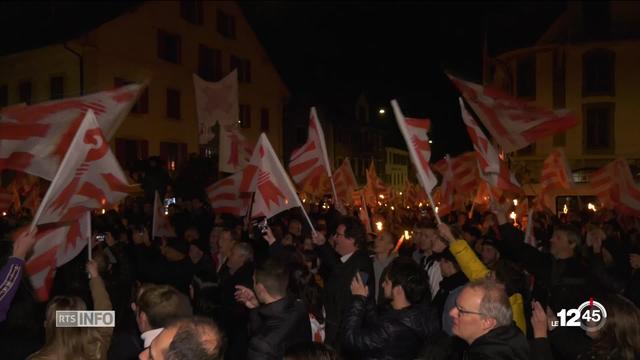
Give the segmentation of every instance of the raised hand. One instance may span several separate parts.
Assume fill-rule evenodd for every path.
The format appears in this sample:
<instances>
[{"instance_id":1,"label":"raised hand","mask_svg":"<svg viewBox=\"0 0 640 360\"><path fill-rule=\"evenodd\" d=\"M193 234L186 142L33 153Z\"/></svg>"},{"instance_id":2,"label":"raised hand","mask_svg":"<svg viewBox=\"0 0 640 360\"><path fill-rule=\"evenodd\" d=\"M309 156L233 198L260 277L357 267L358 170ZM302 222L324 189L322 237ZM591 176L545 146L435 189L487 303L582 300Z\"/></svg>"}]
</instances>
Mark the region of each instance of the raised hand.
<instances>
[{"instance_id":1,"label":"raised hand","mask_svg":"<svg viewBox=\"0 0 640 360\"><path fill-rule=\"evenodd\" d=\"M234 294L236 301L243 303L248 309L253 309L259 306L259 303L256 297L254 292L250 289L244 286L236 285L236 291Z\"/></svg>"},{"instance_id":2,"label":"raised hand","mask_svg":"<svg viewBox=\"0 0 640 360\"><path fill-rule=\"evenodd\" d=\"M357 295L367 297L368 295L368 287L364 284L362 280L359 272L357 272L351 283L350 288L352 295Z\"/></svg>"},{"instance_id":3,"label":"raised hand","mask_svg":"<svg viewBox=\"0 0 640 360\"><path fill-rule=\"evenodd\" d=\"M539 302L533 300L532 307L532 313L531 322L533 330L534 338L546 338L549 324L547 314Z\"/></svg>"}]
</instances>

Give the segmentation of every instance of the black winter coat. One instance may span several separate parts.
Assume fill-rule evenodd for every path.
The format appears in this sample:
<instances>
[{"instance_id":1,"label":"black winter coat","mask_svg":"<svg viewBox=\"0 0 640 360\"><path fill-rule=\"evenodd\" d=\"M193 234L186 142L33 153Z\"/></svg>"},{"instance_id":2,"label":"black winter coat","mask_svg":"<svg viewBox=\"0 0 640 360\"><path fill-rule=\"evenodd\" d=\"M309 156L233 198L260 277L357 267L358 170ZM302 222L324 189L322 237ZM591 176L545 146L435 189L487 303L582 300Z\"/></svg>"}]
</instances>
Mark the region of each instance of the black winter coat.
<instances>
[{"instance_id":1,"label":"black winter coat","mask_svg":"<svg viewBox=\"0 0 640 360\"><path fill-rule=\"evenodd\" d=\"M283 358L284 353L290 346L298 344L312 341L311 329L309 316L305 305L302 301L296 300L291 297L287 297L267 305L262 305L258 308L251 311L250 316L250 338L248 352L248 359L253 360L279 360Z\"/></svg>"},{"instance_id":2,"label":"black winter coat","mask_svg":"<svg viewBox=\"0 0 640 360\"><path fill-rule=\"evenodd\" d=\"M399 310L391 310L379 317L375 313L375 303L361 296L353 296L352 302L345 314L341 332L342 336L341 341L344 350L354 358L363 359L414 359L424 344L426 339L439 331L439 322L435 309L427 305L415 305Z\"/></svg>"},{"instance_id":3,"label":"black winter coat","mask_svg":"<svg viewBox=\"0 0 640 360\"><path fill-rule=\"evenodd\" d=\"M350 290L350 286L353 279L358 271L364 272L368 274L367 286L370 290L369 293L371 298L373 298L375 279L372 261L365 251L358 250L343 264L334 249L329 244L325 244L317 249L322 262L328 271L324 279L325 284L323 297L326 314L325 337L325 343L339 349L338 334L343 317L343 313L350 303L352 295Z\"/></svg>"},{"instance_id":4,"label":"black winter coat","mask_svg":"<svg viewBox=\"0 0 640 360\"><path fill-rule=\"evenodd\" d=\"M528 360L530 357L530 352L529 345L526 338L518 327L513 323L509 325L498 327L475 340L470 346L466 353L464 358L468 360Z\"/></svg>"}]
</instances>

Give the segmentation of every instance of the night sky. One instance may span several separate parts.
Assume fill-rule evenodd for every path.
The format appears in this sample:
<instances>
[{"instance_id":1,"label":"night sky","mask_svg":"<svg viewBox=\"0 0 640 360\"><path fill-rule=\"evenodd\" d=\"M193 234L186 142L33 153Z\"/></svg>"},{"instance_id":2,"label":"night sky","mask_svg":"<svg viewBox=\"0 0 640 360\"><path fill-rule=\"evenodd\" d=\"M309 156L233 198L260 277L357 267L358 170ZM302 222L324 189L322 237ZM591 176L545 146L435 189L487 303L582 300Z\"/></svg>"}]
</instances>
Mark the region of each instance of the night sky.
<instances>
[{"instance_id":1,"label":"night sky","mask_svg":"<svg viewBox=\"0 0 640 360\"><path fill-rule=\"evenodd\" d=\"M460 118L456 92L445 77L444 71L475 81L480 81L484 27L488 28L488 45L491 54L532 44L564 9L564 3L550 2L298 2L273 1L269 2L239 2L251 25L292 93L292 104L300 97L311 98L331 106L329 99L366 92L378 101L373 106L388 106L388 99L397 98L406 116L432 118L433 161L447 153L456 154L471 148ZM57 42L77 36L131 8L140 2L49 2L0 3L0 29L4 37L0 45L0 53L4 54Z\"/></svg>"}]
</instances>

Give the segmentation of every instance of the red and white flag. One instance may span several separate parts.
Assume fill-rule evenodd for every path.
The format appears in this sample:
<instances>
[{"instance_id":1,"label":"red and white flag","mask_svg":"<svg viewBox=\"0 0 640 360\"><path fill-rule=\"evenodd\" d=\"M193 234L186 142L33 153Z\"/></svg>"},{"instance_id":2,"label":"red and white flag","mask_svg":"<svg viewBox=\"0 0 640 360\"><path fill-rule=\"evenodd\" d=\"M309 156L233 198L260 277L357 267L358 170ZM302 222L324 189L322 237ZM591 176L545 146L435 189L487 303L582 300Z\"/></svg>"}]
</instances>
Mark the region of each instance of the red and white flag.
<instances>
[{"instance_id":1,"label":"red and white flag","mask_svg":"<svg viewBox=\"0 0 640 360\"><path fill-rule=\"evenodd\" d=\"M209 186L206 190L210 204L215 213L226 213L238 216L244 216L247 212L247 208L249 204L250 197L245 193L240 193L240 184L242 180L243 171L239 171L231 176L224 178Z\"/></svg>"},{"instance_id":2,"label":"red and white flag","mask_svg":"<svg viewBox=\"0 0 640 360\"><path fill-rule=\"evenodd\" d=\"M499 158L498 153L473 118L468 112L465 107L462 99L459 99L462 117L467 127L467 131L469 135L477 155L476 157L479 171L479 176L486 181L493 187L514 192L520 191L520 185L516 178L510 171L507 164Z\"/></svg>"},{"instance_id":3,"label":"red and white flag","mask_svg":"<svg viewBox=\"0 0 640 360\"><path fill-rule=\"evenodd\" d=\"M405 118L396 100L392 100L391 102L398 125L407 145L410 156L415 166L418 179L421 185L427 193L431 193L433 189L437 184L437 179L433 173L429 164L431 152L427 133L430 127L430 119Z\"/></svg>"},{"instance_id":4,"label":"red and white flag","mask_svg":"<svg viewBox=\"0 0 640 360\"><path fill-rule=\"evenodd\" d=\"M95 209L103 208L108 204L114 204L126 197L131 188L124 173L112 152L91 110L89 110L70 143L68 150L37 211L32 222L32 226L42 224L75 221L86 212Z\"/></svg>"},{"instance_id":5,"label":"red and white flag","mask_svg":"<svg viewBox=\"0 0 640 360\"><path fill-rule=\"evenodd\" d=\"M345 158L339 168L335 170L333 174L333 178L338 198L343 204L347 204L352 202L352 196L353 192L357 187L357 181L351 167L349 159Z\"/></svg>"},{"instance_id":6,"label":"red and white flag","mask_svg":"<svg viewBox=\"0 0 640 360\"><path fill-rule=\"evenodd\" d=\"M579 119L566 109L553 111L541 108L508 95L496 89L465 81L449 75L451 80L497 142L505 152L511 152L521 149L542 138L565 131L578 124Z\"/></svg>"},{"instance_id":7,"label":"red and white flag","mask_svg":"<svg viewBox=\"0 0 640 360\"><path fill-rule=\"evenodd\" d=\"M443 173L442 174L443 176L441 184L439 188L439 206L438 215L442 216L446 215L451 212L454 208L454 174L452 168L451 162L448 155L444 159L446 164L447 164Z\"/></svg>"},{"instance_id":8,"label":"red and white flag","mask_svg":"<svg viewBox=\"0 0 640 360\"><path fill-rule=\"evenodd\" d=\"M235 69L224 78L217 82L209 82L202 79L194 74L193 77L198 117L199 140L199 144L206 144L212 140L215 136L213 128L217 122L221 125L236 124L239 119L238 82L237 77L237 71Z\"/></svg>"},{"instance_id":9,"label":"red and white flag","mask_svg":"<svg viewBox=\"0 0 640 360\"><path fill-rule=\"evenodd\" d=\"M88 243L91 236L91 223L90 212L84 212L77 220L67 223L62 223L43 226L38 228L33 253L26 262L26 271L39 301L47 301L49 296L55 274L57 268L65 264L77 256Z\"/></svg>"},{"instance_id":10,"label":"red and white flag","mask_svg":"<svg viewBox=\"0 0 640 360\"><path fill-rule=\"evenodd\" d=\"M540 182L542 193L544 194L552 190L561 189L570 189L573 185L570 168L564 152L562 149L558 148L553 150L545 160L543 164L542 175L541 173Z\"/></svg>"},{"instance_id":11,"label":"red and white flag","mask_svg":"<svg viewBox=\"0 0 640 360\"><path fill-rule=\"evenodd\" d=\"M614 208L621 213L634 216L640 216L640 189L636 184L632 175L628 164L625 159L617 159L592 174L590 178L590 184L600 200L605 206Z\"/></svg>"},{"instance_id":12,"label":"red and white flag","mask_svg":"<svg viewBox=\"0 0 640 360\"><path fill-rule=\"evenodd\" d=\"M221 172L234 173L241 170L248 162L251 156L251 148L247 140L235 123L222 125L222 122L220 128L219 151L219 169Z\"/></svg>"},{"instance_id":13,"label":"red and white flag","mask_svg":"<svg viewBox=\"0 0 640 360\"><path fill-rule=\"evenodd\" d=\"M460 194L469 196L473 196L478 187L479 179L476 152L468 152L452 158L448 161L444 158L434 164L434 169L444 176L449 164L453 175L452 180L454 189Z\"/></svg>"},{"instance_id":14,"label":"red and white flag","mask_svg":"<svg viewBox=\"0 0 640 360\"><path fill-rule=\"evenodd\" d=\"M319 121L315 107L311 107L309 122L308 137L306 143L301 147L293 151L290 158L289 169L293 182L297 185L300 190L310 194L319 195L318 192L322 190L321 186L323 178L331 178L332 172L328 158L324 135L322 127Z\"/></svg>"},{"instance_id":15,"label":"red and white flag","mask_svg":"<svg viewBox=\"0 0 640 360\"><path fill-rule=\"evenodd\" d=\"M67 152L70 143L88 111L92 110L107 141L112 137L139 97L144 85L131 84L114 90L105 91L82 97L58 100L27 106L11 106L0 111L0 170L9 169L21 171L50 180L54 177L62 159Z\"/></svg>"},{"instance_id":16,"label":"red and white flag","mask_svg":"<svg viewBox=\"0 0 640 360\"><path fill-rule=\"evenodd\" d=\"M154 201L154 213L152 225L152 238L161 237L176 237L175 231L170 222L168 211L165 206L163 201L160 199L158 191L156 191Z\"/></svg>"},{"instance_id":17,"label":"red and white flag","mask_svg":"<svg viewBox=\"0 0 640 360\"><path fill-rule=\"evenodd\" d=\"M359 208L359 217L364 226L367 233L372 233L372 226L370 217L368 211L365 199L364 198L364 192L360 192L361 204Z\"/></svg>"},{"instance_id":18,"label":"red and white flag","mask_svg":"<svg viewBox=\"0 0 640 360\"><path fill-rule=\"evenodd\" d=\"M366 172L367 182L363 190L366 202L370 207L377 207L379 200L389 199L390 194L389 190L381 179L377 175L375 166L375 162L372 160L369 167Z\"/></svg>"},{"instance_id":19,"label":"red and white flag","mask_svg":"<svg viewBox=\"0 0 640 360\"><path fill-rule=\"evenodd\" d=\"M265 217L270 218L283 211L296 207L302 207L302 204L296 192L293 184L289 178L265 134L261 134L253 152L251 159L244 170L240 188L240 192L255 192L251 213L251 217Z\"/></svg>"}]
</instances>

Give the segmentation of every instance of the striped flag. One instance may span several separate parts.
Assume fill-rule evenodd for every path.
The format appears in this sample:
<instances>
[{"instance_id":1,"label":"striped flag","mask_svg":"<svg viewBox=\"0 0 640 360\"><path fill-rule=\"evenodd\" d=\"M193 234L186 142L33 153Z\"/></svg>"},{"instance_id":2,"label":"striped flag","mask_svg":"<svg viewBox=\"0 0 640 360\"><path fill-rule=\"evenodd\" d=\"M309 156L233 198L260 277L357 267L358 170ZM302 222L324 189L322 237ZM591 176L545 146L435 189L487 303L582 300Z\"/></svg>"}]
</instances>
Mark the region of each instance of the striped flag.
<instances>
[{"instance_id":1,"label":"striped flag","mask_svg":"<svg viewBox=\"0 0 640 360\"><path fill-rule=\"evenodd\" d=\"M317 115L316 109L312 107L310 113L308 135L306 143L301 147L293 151L290 158L289 167L289 171L293 181L301 191L315 195L322 195L322 182L323 178L330 178L332 173L328 158L323 131Z\"/></svg>"},{"instance_id":2,"label":"striped flag","mask_svg":"<svg viewBox=\"0 0 640 360\"><path fill-rule=\"evenodd\" d=\"M445 158L442 159L435 164L434 165L434 169L444 176L447 169L447 164L450 163L451 172L453 173L452 180L454 189L460 194L472 196L478 188L479 180L476 152L468 152L452 158L447 162Z\"/></svg>"},{"instance_id":3,"label":"striped flag","mask_svg":"<svg viewBox=\"0 0 640 360\"><path fill-rule=\"evenodd\" d=\"M357 188L357 182L348 158L345 158L339 168L333 173L333 177L337 195L339 200L344 204L352 203L352 195L353 191Z\"/></svg>"},{"instance_id":4,"label":"striped flag","mask_svg":"<svg viewBox=\"0 0 640 360\"><path fill-rule=\"evenodd\" d=\"M564 131L578 124L579 119L568 110L564 109L553 111L541 108L517 99L498 90L462 80L449 75L450 79L458 89L493 137L505 152L512 152L525 147L539 139Z\"/></svg>"},{"instance_id":5,"label":"striped flag","mask_svg":"<svg viewBox=\"0 0 640 360\"><path fill-rule=\"evenodd\" d=\"M206 190L210 204L215 213L227 213L236 216L244 216L247 212L247 208L249 204L249 198L248 194L240 192L240 183L242 180L243 171L239 171L231 176L224 178L209 186Z\"/></svg>"},{"instance_id":6,"label":"striped flag","mask_svg":"<svg viewBox=\"0 0 640 360\"><path fill-rule=\"evenodd\" d=\"M377 175L375 166L375 162L372 160L369 167L366 171L367 182L363 190L365 200L368 206L373 207L377 207L379 199L388 199L390 195L389 190L381 179Z\"/></svg>"},{"instance_id":7,"label":"striped flag","mask_svg":"<svg viewBox=\"0 0 640 360\"><path fill-rule=\"evenodd\" d=\"M76 220L69 223L62 223L42 226L38 227L33 253L26 261L26 272L28 275L31 283L36 292L36 297L41 301L47 301L52 287L56 269L76 257L89 242L91 234L91 223L90 212L86 211Z\"/></svg>"},{"instance_id":8,"label":"striped flag","mask_svg":"<svg viewBox=\"0 0 640 360\"><path fill-rule=\"evenodd\" d=\"M9 190L4 188L0 187L0 211L8 211L10 208L14 200L13 192Z\"/></svg>"},{"instance_id":9,"label":"striped flag","mask_svg":"<svg viewBox=\"0 0 640 360\"><path fill-rule=\"evenodd\" d=\"M199 139L199 144L206 144L211 141L214 137L213 127L218 123L222 125L231 124L236 125L239 119L239 112L238 89L237 71L235 69L218 82L208 82L193 74L194 86L198 119Z\"/></svg>"},{"instance_id":10,"label":"striped flag","mask_svg":"<svg viewBox=\"0 0 640 360\"><path fill-rule=\"evenodd\" d=\"M628 164L625 159L617 159L592 174L590 178L590 183L598 197L605 206L611 207L624 214L635 216L640 216L640 190L636 184L632 175Z\"/></svg>"},{"instance_id":11,"label":"striped flag","mask_svg":"<svg viewBox=\"0 0 640 360\"><path fill-rule=\"evenodd\" d=\"M442 182L439 188L439 194L438 198L439 204L438 215L444 216L450 213L454 208L454 176L450 160L448 154L445 158L446 166L445 171L441 174L443 175Z\"/></svg>"},{"instance_id":12,"label":"striped flag","mask_svg":"<svg viewBox=\"0 0 640 360\"><path fill-rule=\"evenodd\" d=\"M437 179L433 173L429 164L431 153L429 142L428 133L430 126L430 119L405 118L396 100L392 100L391 104L393 108L397 123L407 145L411 159L416 169L416 173L420 184L427 193L431 193L433 189L437 184Z\"/></svg>"},{"instance_id":13,"label":"striped flag","mask_svg":"<svg viewBox=\"0 0 640 360\"><path fill-rule=\"evenodd\" d=\"M143 85L132 84L113 90L100 92L82 97L58 100L27 106L13 106L3 109L0 113L0 170L7 169L18 170L50 180L55 176L57 170L86 114L90 111L94 113L97 123L107 140L112 137L137 100L143 89Z\"/></svg>"},{"instance_id":14,"label":"striped flag","mask_svg":"<svg viewBox=\"0 0 640 360\"><path fill-rule=\"evenodd\" d=\"M542 193L544 194L552 190L561 189L570 189L573 185L570 168L564 152L562 149L558 148L553 150L545 160L543 166L540 182Z\"/></svg>"}]
</instances>

